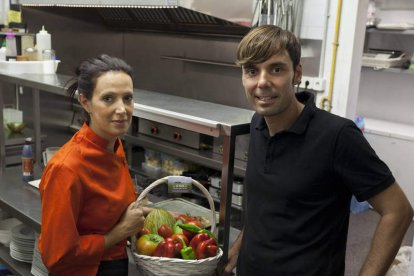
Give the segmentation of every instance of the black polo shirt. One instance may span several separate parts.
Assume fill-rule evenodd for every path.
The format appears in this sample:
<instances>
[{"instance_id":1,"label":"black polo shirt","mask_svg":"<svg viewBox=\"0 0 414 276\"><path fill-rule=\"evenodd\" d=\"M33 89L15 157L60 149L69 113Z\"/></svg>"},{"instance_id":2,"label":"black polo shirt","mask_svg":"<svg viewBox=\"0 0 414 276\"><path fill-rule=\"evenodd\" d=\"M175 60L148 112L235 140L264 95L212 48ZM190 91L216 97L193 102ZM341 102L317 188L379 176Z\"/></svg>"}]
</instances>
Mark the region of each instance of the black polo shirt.
<instances>
[{"instance_id":1,"label":"black polo shirt","mask_svg":"<svg viewBox=\"0 0 414 276\"><path fill-rule=\"evenodd\" d=\"M242 245L237 266L237 275L343 275L351 195L354 194L360 201L368 199L390 186L395 180L387 166L378 157L368 143L361 132L352 121L321 110L315 106L313 96L309 93L303 92L296 95L299 100L305 104L303 111L291 128L270 137L263 117L255 113L252 119L248 160L246 175L247 206Z\"/></svg>"}]
</instances>

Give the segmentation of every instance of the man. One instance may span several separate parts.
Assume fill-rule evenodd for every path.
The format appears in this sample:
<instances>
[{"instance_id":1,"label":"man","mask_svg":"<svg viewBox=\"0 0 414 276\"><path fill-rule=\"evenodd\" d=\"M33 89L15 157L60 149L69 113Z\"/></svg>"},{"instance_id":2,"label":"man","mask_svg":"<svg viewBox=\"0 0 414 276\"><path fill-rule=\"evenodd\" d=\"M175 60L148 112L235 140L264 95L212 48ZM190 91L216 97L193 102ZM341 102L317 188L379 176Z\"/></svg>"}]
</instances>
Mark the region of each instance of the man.
<instances>
[{"instance_id":1,"label":"man","mask_svg":"<svg viewBox=\"0 0 414 276\"><path fill-rule=\"evenodd\" d=\"M412 208L387 166L380 160L353 122L319 109L315 106L313 96L306 92L294 94L294 86L300 83L302 75L300 60L301 47L297 38L291 33L274 26L263 26L253 29L242 39L237 50L237 62L242 68L242 79L246 97L256 112L252 119L248 163L246 172L247 206L244 228L229 252L229 260L224 272L229 275L237 262L237 275L329 275L336 276L344 274L346 242L348 229L350 201L353 193L359 201L368 200L374 209L381 215L369 253L359 275L385 275L396 254L413 215Z\"/></svg>"}]
</instances>

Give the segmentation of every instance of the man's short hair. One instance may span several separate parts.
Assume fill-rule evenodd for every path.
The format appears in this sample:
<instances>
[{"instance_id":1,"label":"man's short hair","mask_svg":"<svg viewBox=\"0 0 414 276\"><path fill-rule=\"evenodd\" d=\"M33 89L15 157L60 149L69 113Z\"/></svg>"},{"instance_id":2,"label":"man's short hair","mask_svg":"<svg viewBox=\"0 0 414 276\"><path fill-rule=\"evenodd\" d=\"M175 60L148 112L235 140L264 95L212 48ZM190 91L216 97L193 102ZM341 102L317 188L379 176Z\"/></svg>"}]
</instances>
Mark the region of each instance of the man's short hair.
<instances>
[{"instance_id":1,"label":"man's short hair","mask_svg":"<svg viewBox=\"0 0 414 276\"><path fill-rule=\"evenodd\" d=\"M300 63L301 53L301 47L299 39L292 33L274 25L264 25L252 29L246 34L239 44L236 56L236 63L241 66L249 64L256 64L261 63L267 60L273 55L281 53L285 50L287 51L292 61L294 69Z\"/></svg>"}]
</instances>

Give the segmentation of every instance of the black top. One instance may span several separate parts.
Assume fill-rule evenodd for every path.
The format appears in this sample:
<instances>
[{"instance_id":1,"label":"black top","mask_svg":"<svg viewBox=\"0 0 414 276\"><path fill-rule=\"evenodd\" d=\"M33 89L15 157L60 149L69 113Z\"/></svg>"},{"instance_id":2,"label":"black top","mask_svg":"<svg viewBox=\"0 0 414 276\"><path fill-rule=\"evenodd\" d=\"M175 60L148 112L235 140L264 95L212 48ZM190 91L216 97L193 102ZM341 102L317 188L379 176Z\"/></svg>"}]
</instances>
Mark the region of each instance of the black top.
<instances>
[{"instance_id":1,"label":"black top","mask_svg":"<svg viewBox=\"0 0 414 276\"><path fill-rule=\"evenodd\" d=\"M237 266L237 275L344 275L345 254L351 194L361 201L368 199L390 186L395 180L385 163L380 160L366 140L361 132L351 120L343 118L319 109L315 106L313 97L309 92L296 93L298 100L306 104L303 111L291 128L270 137L264 119L261 115L255 114L252 119L248 160L246 173L247 207L242 245Z\"/></svg>"}]
</instances>

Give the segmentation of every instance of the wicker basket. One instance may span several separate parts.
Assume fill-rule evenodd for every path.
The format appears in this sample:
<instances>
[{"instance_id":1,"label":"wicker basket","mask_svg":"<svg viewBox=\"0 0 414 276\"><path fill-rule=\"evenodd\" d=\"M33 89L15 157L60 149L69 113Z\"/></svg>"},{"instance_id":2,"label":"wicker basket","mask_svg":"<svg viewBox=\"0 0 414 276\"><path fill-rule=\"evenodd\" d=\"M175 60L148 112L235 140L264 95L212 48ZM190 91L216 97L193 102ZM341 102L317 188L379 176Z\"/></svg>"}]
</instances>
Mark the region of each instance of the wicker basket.
<instances>
[{"instance_id":1,"label":"wicker basket","mask_svg":"<svg viewBox=\"0 0 414 276\"><path fill-rule=\"evenodd\" d=\"M213 274L223 253L219 247L217 256L199 260L188 260L173 258L155 257L137 254L135 248L135 242L131 242L131 246L134 258L137 268L141 274L139 274L144 276L161 275L204 275L209 276ZM197 181L192 180L193 185L200 189L207 199L209 203L211 211L211 232L215 233L216 221L215 211L213 199L207 189ZM142 199L155 187L168 182L168 176L155 181L142 191L137 200L137 205L139 205Z\"/></svg>"}]
</instances>

